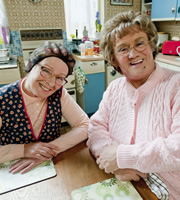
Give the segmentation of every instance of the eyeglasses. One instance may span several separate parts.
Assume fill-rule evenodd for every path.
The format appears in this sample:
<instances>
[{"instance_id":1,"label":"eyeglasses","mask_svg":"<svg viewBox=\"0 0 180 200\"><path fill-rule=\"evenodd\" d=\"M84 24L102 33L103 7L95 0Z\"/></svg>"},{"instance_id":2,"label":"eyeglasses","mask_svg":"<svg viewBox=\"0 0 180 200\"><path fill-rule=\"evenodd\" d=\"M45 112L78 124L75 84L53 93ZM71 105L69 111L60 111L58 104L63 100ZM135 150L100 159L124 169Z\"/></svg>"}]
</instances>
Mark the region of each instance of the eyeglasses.
<instances>
[{"instance_id":1,"label":"eyeglasses","mask_svg":"<svg viewBox=\"0 0 180 200\"><path fill-rule=\"evenodd\" d=\"M141 52L145 50L149 42L150 41L146 41L142 40L140 41L139 41L132 47L131 48L127 46L123 47L122 46L118 47L117 48L115 52L115 54L119 55L123 57L125 57L129 55L130 51L134 48L136 51Z\"/></svg>"},{"instance_id":2,"label":"eyeglasses","mask_svg":"<svg viewBox=\"0 0 180 200\"><path fill-rule=\"evenodd\" d=\"M45 78L50 79L54 76L55 76L55 83L59 86L65 85L68 81L63 77L59 76L60 75L56 76L55 75L50 69L49 69L39 64L38 64L40 67L40 75Z\"/></svg>"}]
</instances>

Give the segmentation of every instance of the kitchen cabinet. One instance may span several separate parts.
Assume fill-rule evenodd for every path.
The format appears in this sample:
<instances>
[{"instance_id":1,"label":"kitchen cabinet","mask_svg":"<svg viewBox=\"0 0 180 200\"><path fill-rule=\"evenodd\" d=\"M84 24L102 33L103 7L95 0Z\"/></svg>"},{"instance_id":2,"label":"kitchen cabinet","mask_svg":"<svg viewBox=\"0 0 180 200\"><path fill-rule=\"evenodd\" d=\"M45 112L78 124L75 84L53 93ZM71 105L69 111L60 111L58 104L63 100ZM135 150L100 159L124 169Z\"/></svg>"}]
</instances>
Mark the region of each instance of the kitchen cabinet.
<instances>
[{"instance_id":1,"label":"kitchen cabinet","mask_svg":"<svg viewBox=\"0 0 180 200\"><path fill-rule=\"evenodd\" d=\"M149 0L150 1L144 0L142 0L141 12L142 14L146 14L150 16L151 16L151 10L152 4L152 0L151 1Z\"/></svg>"},{"instance_id":2,"label":"kitchen cabinet","mask_svg":"<svg viewBox=\"0 0 180 200\"><path fill-rule=\"evenodd\" d=\"M152 21L176 21L180 20L180 0L152 0L152 2L151 17Z\"/></svg>"},{"instance_id":3,"label":"kitchen cabinet","mask_svg":"<svg viewBox=\"0 0 180 200\"><path fill-rule=\"evenodd\" d=\"M160 53L156 56L155 60L158 64L159 63L161 67L176 71L180 71L180 58L179 56L169 55L165 55L161 53Z\"/></svg>"},{"instance_id":4,"label":"kitchen cabinet","mask_svg":"<svg viewBox=\"0 0 180 200\"><path fill-rule=\"evenodd\" d=\"M95 61L90 55L89 59L88 56L74 56L75 60L76 58L76 63L75 68L76 70L79 66L84 71L86 75L87 83L84 84L84 92L82 93L76 92L77 102L86 113L89 117L90 116L98 110L99 104L102 99L103 94L105 90L105 66L103 57L100 57L98 61L98 57ZM81 57L83 58L85 59L81 59Z\"/></svg>"},{"instance_id":5,"label":"kitchen cabinet","mask_svg":"<svg viewBox=\"0 0 180 200\"><path fill-rule=\"evenodd\" d=\"M20 78L20 73L19 68L17 64L17 60L15 59L10 59L8 63L6 64L0 64L0 87L1 87L7 84L12 83L20 79L21 77Z\"/></svg>"}]
</instances>

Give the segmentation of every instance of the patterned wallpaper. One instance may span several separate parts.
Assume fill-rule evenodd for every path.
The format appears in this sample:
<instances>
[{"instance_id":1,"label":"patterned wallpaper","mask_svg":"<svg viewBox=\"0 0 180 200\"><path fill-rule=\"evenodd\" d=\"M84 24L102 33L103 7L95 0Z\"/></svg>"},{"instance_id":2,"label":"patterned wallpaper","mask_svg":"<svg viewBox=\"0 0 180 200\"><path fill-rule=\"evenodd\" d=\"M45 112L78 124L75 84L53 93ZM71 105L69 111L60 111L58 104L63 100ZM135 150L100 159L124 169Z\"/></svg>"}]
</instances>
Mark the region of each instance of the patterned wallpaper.
<instances>
[{"instance_id":1,"label":"patterned wallpaper","mask_svg":"<svg viewBox=\"0 0 180 200\"><path fill-rule=\"evenodd\" d=\"M140 12L141 10L141 1L143 0L133 0L133 5L131 6L122 6L110 5L110 0L104 0L104 20L106 21L118 13L121 12L132 10L134 10L136 12ZM164 32L169 33L169 40L172 36L176 36L180 37L180 21L166 21L162 22L155 22L155 24L157 28L158 32Z\"/></svg>"},{"instance_id":2,"label":"patterned wallpaper","mask_svg":"<svg viewBox=\"0 0 180 200\"><path fill-rule=\"evenodd\" d=\"M65 23L64 0L42 0L38 3L31 3L30 0L3 0L6 8L10 29L12 33L11 37L15 43L13 44L17 49L20 42L18 38L18 30L21 28L54 28L59 27L65 30ZM104 0L104 20L106 21L110 18L117 14L117 13L132 10L136 12L141 12L141 0L132 0L134 5L130 6L124 6L110 5L110 0ZM155 22L156 27L159 32L166 32L170 33L170 37L175 36L180 36L180 22L174 22L170 21L168 22Z\"/></svg>"},{"instance_id":3,"label":"patterned wallpaper","mask_svg":"<svg viewBox=\"0 0 180 200\"><path fill-rule=\"evenodd\" d=\"M159 33L160 32L164 32L169 33L169 39L171 39L171 37L176 36L178 36L180 39L180 21L170 21L166 22L155 22L156 27Z\"/></svg>"},{"instance_id":4,"label":"patterned wallpaper","mask_svg":"<svg viewBox=\"0 0 180 200\"><path fill-rule=\"evenodd\" d=\"M112 5L110 4L110 0L104 0L104 21L106 21L120 12L123 12L132 10L136 12L140 12L141 8L141 0L133 0L133 5L131 6L124 6Z\"/></svg>"},{"instance_id":5,"label":"patterned wallpaper","mask_svg":"<svg viewBox=\"0 0 180 200\"><path fill-rule=\"evenodd\" d=\"M4 2L8 17L8 20L11 31L17 31L21 28L54 28L59 27L65 30L65 20L64 5L64 1L62 0L42 0L38 3L32 3L28 0L4 0Z\"/></svg>"}]
</instances>

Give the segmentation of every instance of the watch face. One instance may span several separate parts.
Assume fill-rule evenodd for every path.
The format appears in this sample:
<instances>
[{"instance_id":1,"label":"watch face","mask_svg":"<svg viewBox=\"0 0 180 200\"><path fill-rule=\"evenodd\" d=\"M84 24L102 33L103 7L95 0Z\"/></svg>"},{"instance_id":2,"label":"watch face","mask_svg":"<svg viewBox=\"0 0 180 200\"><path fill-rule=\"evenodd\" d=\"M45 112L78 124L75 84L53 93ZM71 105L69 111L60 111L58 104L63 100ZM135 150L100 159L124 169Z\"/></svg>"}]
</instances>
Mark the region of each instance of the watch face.
<instances>
[{"instance_id":1,"label":"watch face","mask_svg":"<svg viewBox=\"0 0 180 200\"><path fill-rule=\"evenodd\" d=\"M37 3L41 1L39 0L30 0L30 2L35 3Z\"/></svg>"}]
</instances>

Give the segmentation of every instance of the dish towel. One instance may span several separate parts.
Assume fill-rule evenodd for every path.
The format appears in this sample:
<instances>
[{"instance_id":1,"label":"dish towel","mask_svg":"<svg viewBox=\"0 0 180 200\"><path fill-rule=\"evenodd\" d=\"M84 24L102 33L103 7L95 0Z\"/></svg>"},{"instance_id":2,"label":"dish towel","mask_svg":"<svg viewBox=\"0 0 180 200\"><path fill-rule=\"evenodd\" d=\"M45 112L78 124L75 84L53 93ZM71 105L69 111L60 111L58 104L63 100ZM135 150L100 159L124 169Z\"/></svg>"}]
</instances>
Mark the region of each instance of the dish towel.
<instances>
[{"instance_id":1,"label":"dish towel","mask_svg":"<svg viewBox=\"0 0 180 200\"><path fill-rule=\"evenodd\" d=\"M82 93L84 92L84 84L87 83L87 80L85 72L84 72L80 66L75 70L75 76L76 86L77 92L81 94Z\"/></svg>"},{"instance_id":2,"label":"dish towel","mask_svg":"<svg viewBox=\"0 0 180 200\"><path fill-rule=\"evenodd\" d=\"M153 173L149 173L147 178L145 179L144 179L147 185L154 194L156 195L158 199L163 200L168 200L169 198L169 193L167 187L164 182L163 182L157 174Z\"/></svg>"}]
</instances>

